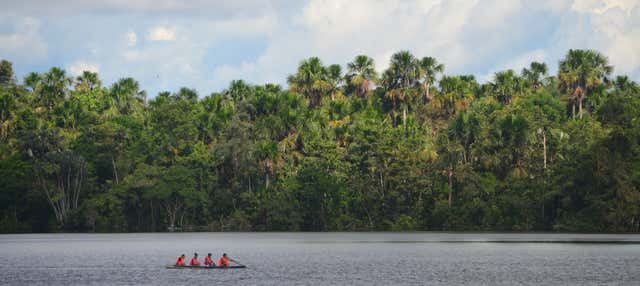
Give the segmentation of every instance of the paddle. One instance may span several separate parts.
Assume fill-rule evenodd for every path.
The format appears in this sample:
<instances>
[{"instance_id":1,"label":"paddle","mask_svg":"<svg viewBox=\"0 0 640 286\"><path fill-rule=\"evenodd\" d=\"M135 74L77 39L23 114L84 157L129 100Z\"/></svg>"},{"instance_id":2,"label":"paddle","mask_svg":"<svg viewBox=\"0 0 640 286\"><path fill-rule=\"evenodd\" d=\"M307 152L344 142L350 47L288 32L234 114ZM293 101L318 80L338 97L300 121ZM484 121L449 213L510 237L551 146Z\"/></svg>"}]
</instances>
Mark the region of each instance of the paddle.
<instances>
[{"instance_id":1,"label":"paddle","mask_svg":"<svg viewBox=\"0 0 640 286\"><path fill-rule=\"evenodd\" d=\"M246 266L233 259L228 258L230 259L229 260L239 265L239 266L243 266L246 267Z\"/></svg>"}]
</instances>

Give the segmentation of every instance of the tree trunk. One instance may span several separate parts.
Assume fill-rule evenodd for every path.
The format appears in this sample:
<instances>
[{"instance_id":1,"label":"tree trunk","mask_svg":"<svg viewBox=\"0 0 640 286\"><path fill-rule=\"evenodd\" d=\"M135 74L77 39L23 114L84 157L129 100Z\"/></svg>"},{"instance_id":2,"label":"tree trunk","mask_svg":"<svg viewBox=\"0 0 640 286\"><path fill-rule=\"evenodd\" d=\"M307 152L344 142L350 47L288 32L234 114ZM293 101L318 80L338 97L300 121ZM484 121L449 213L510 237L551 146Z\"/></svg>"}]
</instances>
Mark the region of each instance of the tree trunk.
<instances>
[{"instance_id":1,"label":"tree trunk","mask_svg":"<svg viewBox=\"0 0 640 286\"><path fill-rule=\"evenodd\" d=\"M156 231L156 227L155 220L154 211L153 200L150 200L149 202L150 206L151 224L151 231L155 232Z\"/></svg>"},{"instance_id":2,"label":"tree trunk","mask_svg":"<svg viewBox=\"0 0 640 286\"><path fill-rule=\"evenodd\" d=\"M397 112L396 114L397 109L397 105L396 101L397 101L395 97L393 99L392 97L393 111L392 113L393 117L393 127L397 127Z\"/></svg>"},{"instance_id":3,"label":"tree trunk","mask_svg":"<svg viewBox=\"0 0 640 286\"><path fill-rule=\"evenodd\" d=\"M326 192L323 192L321 207L321 229L322 231L326 231L327 230L326 225L326 206L327 196Z\"/></svg>"},{"instance_id":4,"label":"tree trunk","mask_svg":"<svg viewBox=\"0 0 640 286\"><path fill-rule=\"evenodd\" d=\"M178 214L182 206L182 204L175 199L175 200L171 202L171 201L165 203L165 207L167 212L168 219L169 225L170 223L171 228L175 230L176 224L176 222L178 218Z\"/></svg>"},{"instance_id":5,"label":"tree trunk","mask_svg":"<svg viewBox=\"0 0 640 286\"><path fill-rule=\"evenodd\" d=\"M112 155L111 159L114 175L114 177L116 185L120 184L119 183L119 181L117 169L114 157Z\"/></svg>"},{"instance_id":6,"label":"tree trunk","mask_svg":"<svg viewBox=\"0 0 640 286\"><path fill-rule=\"evenodd\" d=\"M450 169L448 171L448 183L449 189L448 200L448 204L450 208L452 206L452 202L453 184L452 175L453 177L453 170L451 166Z\"/></svg>"},{"instance_id":7,"label":"tree trunk","mask_svg":"<svg viewBox=\"0 0 640 286\"><path fill-rule=\"evenodd\" d=\"M429 92L430 86L430 84L429 83L425 83L426 97L426 101L427 103L431 101L430 90Z\"/></svg>"},{"instance_id":8,"label":"tree trunk","mask_svg":"<svg viewBox=\"0 0 640 286\"><path fill-rule=\"evenodd\" d=\"M547 166L547 148L546 137L546 133L543 129L542 136L543 134L543 168L546 172Z\"/></svg>"},{"instance_id":9,"label":"tree trunk","mask_svg":"<svg viewBox=\"0 0 640 286\"><path fill-rule=\"evenodd\" d=\"M582 101L584 98L582 95L578 97L578 118L582 119Z\"/></svg>"},{"instance_id":10,"label":"tree trunk","mask_svg":"<svg viewBox=\"0 0 640 286\"><path fill-rule=\"evenodd\" d=\"M545 216L545 190L547 186L546 183L546 177L547 171L546 173L547 165L547 144L546 133L543 129L542 136L543 134L543 165L544 179L545 183L542 192L541 202L542 206L541 211L542 224L546 229Z\"/></svg>"},{"instance_id":11,"label":"tree trunk","mask_svg":"<svg viewBox=\"0 0 640 286\"><path fill-rule=\"evenodd\" d=\"M68 166L61 166L56 175L55 176L55 185L51 186L44 174L41 174L42 171L38 169L35 170L36 176L36 183L39 184L46 196L48 201L54 212L57 221L62 228L65 224L69 210L78 209L80 195L85 177L85 165L83 161L77 166L72 167L70 162ZM73 169L77 167L77 171Z\"/></svg>"},{"instance_id":12,"label":"tree trunk","mask_svg":"<svg viewBox=\"0 0 640 286\"><path fill-rule=\"evenodd\" d=\"M403 127L406 131L407 112L408 107L406 102L404 103L403 104Z\"/></svg>"}]
</instances>

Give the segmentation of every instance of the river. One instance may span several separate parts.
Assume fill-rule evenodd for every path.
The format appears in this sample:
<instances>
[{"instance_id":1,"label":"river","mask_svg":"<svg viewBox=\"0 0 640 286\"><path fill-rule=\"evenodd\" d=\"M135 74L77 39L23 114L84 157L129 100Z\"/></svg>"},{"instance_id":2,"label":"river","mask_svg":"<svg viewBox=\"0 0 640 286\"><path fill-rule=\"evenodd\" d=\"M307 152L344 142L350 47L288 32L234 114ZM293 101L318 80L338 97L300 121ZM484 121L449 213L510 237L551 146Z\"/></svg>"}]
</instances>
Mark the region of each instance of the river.
<instances>
[{"instance_id":1,"label":"river","mask_svg":"<svg viewBox=\"0 0 640 286\"><path fill-rule=\"evenodd\" d=\"M182 233L98 234L46 234L0 235L0 284L5 285L290 285L640 285L640 235L477 233ZM188 260L194 252L199 252L201 259L208 252L213 253L215 261L223 251L249 268L243 269L209 270L179 269L165 269L165 265L173 263L179 254L185 253Z\"/></svg>"}]
</instances>

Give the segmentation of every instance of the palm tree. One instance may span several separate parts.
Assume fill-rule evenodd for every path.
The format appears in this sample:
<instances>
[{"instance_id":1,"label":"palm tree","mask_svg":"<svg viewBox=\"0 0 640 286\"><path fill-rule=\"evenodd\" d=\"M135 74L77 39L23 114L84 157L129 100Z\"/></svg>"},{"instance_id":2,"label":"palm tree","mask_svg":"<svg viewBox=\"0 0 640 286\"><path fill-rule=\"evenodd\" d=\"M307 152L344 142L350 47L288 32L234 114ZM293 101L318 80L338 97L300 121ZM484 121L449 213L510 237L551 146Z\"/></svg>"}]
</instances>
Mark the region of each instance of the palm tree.
<instances>
[{"instance_id":1,"label":"palm tree","mask_svg":"<svg viewBox=\"0 0 640 286\"><path fill-rule=\"evenodd\" d=\"M7 92L3 87L0 90L0 143L4 143L8 138L10 133L14 130L15 126L16 113L17 109L17 98L14 94Z\"/></svg>"},{"instance_id":2,"label":"palm tree","mask_svg":"<svg viewBox=\"0 0 640 286\"><path fill-rule=\"evenodd\" d=\"M408 108L408 98L411 94L409 90L411 87L415 86L420 75L420 71L417 59L408 51L402 51L392 55L390 65L383 75L383 83L387 89L386 96L391 98L393 100L402 102L403 110L403 127L406 128L406 123Z\"/></svg>"},{"instance_id":3,"label":"palm tree","mask_svg":"<svg viewBox=\"0 0 640 286\"><path fill-rule=\"evenodd\" d=\"M251 93L252 87L242 80L233 80L230 84L229 88L224 91L223 93L227 98L231 99L235 102L238 102L243 100L244 99Z\"/></svg>"},{"instance_id":4,"label":"palm tree","mask_svg":"<svg viewBox=\"0 0 640 286\"><path fill-rule=\"evenodd\" d=\"M531 85L535 89L539 89L542 85L542 78L547 75L548 69L547 65L544 63L536 62L532 62L529 68L524 68L521 73L521 76L525 78Z\"/></svg>"},{"instance_id":5,"label":"palm tree","mask_svg":"<svg viewBox=\"0 0 640 286\"><path fill-rule=\"evenodd\" d=\"M8 84L13 82L14 80L14 75L13 70L12 63L6 60L2 60L1 62L0 60L0 84Z\"/></svg>"},{"instance_id":6,"label":"palm tree","mask_svg":"<svg viewBox=\"0 0 640 286\"><path fill-rule=\"evenodd\" d=\"M437 74L443 73L444 69L444 65L437 62L436 58L430 57L424 57L418 62L419 68L420 77L422 80L422 86L426 100L431 102L430 90L431 86L436 79Z\"/></svg>"},{"instance_id":7,"label":"palm tree","mask_svg":"<svg viewBox=\"0 0 640 286\"><path fill-rule=\"evenodd\" d=\"M201 138L206 145L210 145L214 141L215 137L219 135L224 126L229 122L233 112L233 102L229 99L218 93L214 93L209 96L203 98L199 103L203 106L204 112L201 113L199 122L200 126Z\"/></svg>"},{"instance_id":8,"label":"palm tree","mask_svg":"<svg viewBox=\"0 0 640 286\"><path fill-rule=\"evenodd\" d=\"M348 72L346 76L346 80L351 89L355 90L356 96L360 97L364 97L368 92L372 83L377 79L377 74L375 70L375 65L373 59L365 55L357 55L353 61L347 64Z\"/></svg>"},{"instance_id":9,"label":"palm tree","mask_svg":"<svg viewBox=\"0 0 640 286\"><path fill-rule=\"evenodd\" d=\"M277 143L274 141L266 140L257 144L257 150L255 150L255 155L260 162L261 168L263 170L265 178L265 188L269 189L270 185L271 177L275 175L279 165L283 162L279 161Z\"/></svg>"},{"instance_id":10,"label":"palm tree","mask_svg":"<svg viewBox=\"0 0 640 286\"><path fill-rule=\"evenodd\" d=\"M331 96L331 101L335 100L335 95L339 90L343 80L342 73L342 69L340 65L334 64L327 67L326 76L326 81L328 84L328 91Z\"/></svg>"},{"instance_id":11,"label":"palm tree","mask_svg":"<svg viewBox=\"0 0 640 286\"><path fill-rule=\"evenodd\" d=\"M195 89L191 89L184 87L182 87L177 93L173 95L174 98L179 101L180 100L184 100L196 103L198 100L198 94L196 90Z\"/></svg>"},{"instance_id":12,"label":"palm tree","mask_svg":"<svg viewBox=\"0 0 640 286\"><path fill-rule=\"evenodd\" d=\"M321 101L322 94L328 90L328 85L326 78L327 70L324 68L320 59L316 57L311 57L310 59L304 60L300 63L296 74L290 75L287 79L287 81L291 90L302 94L308 98L310 107L315 107L319 105Z\"/></svg>"},{"instance_id":13,"label":"palm tree","mask_svg":"<svg viewBox=\"0 0 640 286\"><path fill-rule=\"evenodd\" d=\"M35 72L30 72L32 73L27 74L24 79L24 86L28 87L32 92L36 92L36 90L40 85L42 81L42 75L39 74Z\"/></svg>"},{"instance_id":14,"label":"palm tree","mask_svg":"<svg viewBox=\"0 0 640 286\"><path fill-rule=\"evenodd\" d=\"M438 159L437 164L442 169L442 173L447 179L448 192L447 199L449 207L452 207L454 187L454 180L458 167L463 165L463 147L449 136L442 134L445 136L438 136L437 141L437 151L438 149L437 157Z\"/></svg>"},{"instance_id":15,"label":"palm tree","mask_svg":"<svg viewBox=\"0 0 640 286\"><path fill-rule=\"evenodd\" d=\"M92 91L97 88L101 88L100 87L102 83L99 78L97 73L92 72L88 71L84 71L82 75L78 76L76 79L75 87L77 91L84 92L88 92Z\"/></svg>"},{"instance_id":16,"label":"palm tree","mask_svg":"<svg viewBox=\"0 0 640 286\"><path fill-rule=\"evenodd\" d=\"M107 96L109 108L111 109L111 113L116 112L122 114L130 114L143 105L146 98L146 92L139 89L139 83L132 78L123 78L113 84Z\"/></svg>"},{"instance_id":17,"label":"palm tree","mask_svg":"<svg viewBox=\"0 0 640 286\"><path fill-rule=\"evenodd\" d=\"M495 73L495 78L493 83L491 83L491 88L498 100L505 104L510 104L513 96L522 92L523 90L523 83L521 78L517 76L513 70L504 71Z\"/></svg>"},{"instance_id":18,"label":"palm tree","mask_svg":"<svg viewBox=\"0 0 640 286\"><path fill-rule=\"evenodd\" d=\"M614 79L613 83L613 87L614 86L616 90L622 91L631 90L638 90L639 86L635 81L630 80L628 76L618 76Z\"/></svg>"},{"instance_id":19,"label":"palm tree","mask_svg":"<svg viewBox=\"0 0 640 286\"><path fill-rule=\"evenodd\" d=\"M475 141L480 129L480 123L477 117L464 111L459 113L456 117L450 124L448 130L449 140L451 141L458 142L462 148L462 163L468 163L472 160L470 160L471 147Z\"/></svg>"},{"instance_id":20,"label":"palm tree","mask_svg":"<svg viewBox=\"0 0 640 286\"><path fill-rule=\"evenodd\" d=\"M435 107L444 109L446 117L449 117L453 115L458 111L466 109L466 108L474 98L474 94L478 84L473 76L443 76L439 82L440 90L436 95L432 103Z\"/></svg>"},{"instance_id":21,"label":"palm tree","mask_svg":"<svg viewBox=\"0 0 640 286\"><path fill-rule=\"evenodd\" d=\"M68 88L72 81L71 78L67 77L66 72L62 69L55 67L50 69L50 71L44 74L41 79L42 87L40 97L40 99L46 107L51 110L57 101L64 100L68 93Z\"/></svg>"},{"instance_id":22,"label":"palm tree","mask_svg":"<svg viewBox=\"0 0 640 286\"><path fill-rule=\"evenodd\" d=\"M577 102L579 118L582 118L583 103L589 92L596 87L608 81L607 77L612 73L613 67L609 65L607 58L598 52L593 50L569 50L564 59L560 61L559 66L558 77L560 81L560 89L571 97L573 101L573 111L572 116L575 116L575 106Z\"/></svg>"}]
</instances>

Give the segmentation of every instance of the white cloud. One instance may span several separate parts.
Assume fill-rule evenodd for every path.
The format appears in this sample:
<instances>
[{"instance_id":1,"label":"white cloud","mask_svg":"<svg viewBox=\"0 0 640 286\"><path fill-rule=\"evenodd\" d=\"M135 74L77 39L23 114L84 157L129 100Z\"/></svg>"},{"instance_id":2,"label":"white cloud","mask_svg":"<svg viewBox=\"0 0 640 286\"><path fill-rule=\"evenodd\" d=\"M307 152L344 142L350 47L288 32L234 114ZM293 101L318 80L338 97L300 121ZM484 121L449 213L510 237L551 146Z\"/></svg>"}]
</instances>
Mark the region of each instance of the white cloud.
<instances>
[{"instance_id":1,"label":"white cloud","mask_svg":"<svg viewBox=\"0 0 640 286\"><path fill-rule=\"evenodd\" d=\"M140 58L140 54L138 51L134 50L128 50L123 53L123 56L126 61L134 61Z\"/></svg>"},{"instance_id":2,"label":"white cloud","mask_svg":"<svg viewBox=\"0 0 640 286\"><path fill-rule=\"evenodd\" d=\"M83 60L79 60L70 64L67 66L67 70L74 76L78 76L82 74L85 71L95 72L95 73L99 72L99 69L97 65Z\"/></svg>"},{"instance_id":3,"label":"white cloud","mask_svg":"<svg viewBox=\"0 0 640 286\"><path fill-rule=\"evenodd\" d=\"M135 77L153 96L157 90L175 90L182 86L195 87L202 94L226 88L232 79L243 79L258 84L268 82L284 84L287 75L294 72L300 60L313 56L319 56L325 64L345 64L359 54L366 54L375 59L377 71L385 70L392 54L401 50L410 50L416 57L433 56L445 65L447 74L475 74L480 80L492 78L494 72L510 68L518 71L533 60L546 61L552 73L568 49L596 49L607 55L618 73L628 73L635 81L640 79L640 3L636 0L544 0L534 1L512 0L351 0L262 1L258 3L245 0L223 2L199 0L185 2L176 0L106 1L90 0L86 1L66 0L57 1L55 5L37 0L24 0L31 4L9 3L6 11L0 11L0 27L15 27L11 29L0 29L0 57L22 57L22 61L39 63L26 68L33 70L45 65L58 65L62 54L100 67L106 83L127 76ZM97 32L81 25L95 17ZM54 16L37 21L23 16L39 14ZM56 36L47 36L48 46L41 34L43 30ZM57 55L47 59L46 54ZM63 13L69 17L58 17Z\"/></svg>"},{"instance_id":4,"label":"white cloud","mask_svg":"<svg viewBox=\"0 0 640 286\"><path fill-rule=\"evenodd\" d=\"M576 0L573 4L571 8L581 16L589 18L589 24L585 29L588 34L572 33L572 31L566 31L567 27L562 27L565 29L564 35L568 35L566 41L573 43L580 43L578 48L590 48L598 50L609 57L610 63L614 66L616 74L626 74L630 75L637 80L640 79L640 36L640 2L632 0Z\"/></svg>"},{"instance_id":5,"label":"white cloud","mask_svg":"<svg viewBox=\"0 0 640 286\"><path fill-rule=\"evenodd\" d=\"M375 21L384 20L377 17L385 11L392 11L396 9L398 4L397 1L369 1L363 0L341 1L319 0L317 1L310 1L303 9L302 14L298 20L314 31L325 35L331 35L335 36L348 35L363 29L368 29Z\"/></svg>"},{"instance_id":6,"label":"white cloud","mask_svg":"<svg viewBox=\"0 0 640 286\"><path fill-rule=\"evenodd\" d=\"M55 1L41 0L22 0L20 1L3 1L3 7L8 11L18 12L24 14L41 14L58 16L79 13L105 12L110 13L178 13L190 16L204 16L208 18L214 16L218 17L228 15L238 14L247 15L256 15L276 4L286 7L291 5L290 1L265 1L243 0L226 1L194 0L185 1L181 0L111 0L107 1L103 0L59 0Z\"/></svg>"},{"instance_id":7,"label":"white cloud","mask_svg":"<svg viewBox=\"0 0 640 286\"><path fill-rule=\"evenodd\" d=\"M571 48L595 48L609 56L618 71L627 72L640 78L640 23L631 19L640 19L640 6L638 0L543 0L534 2L503 0L454 0L450 1L430 0L405 1L397 0L367 1L311 0L297 13L290 17L290 23L273 34L266 49L256 60L232 65L227 64L217 69L215 74L222 78L244 78L254 82L270 81L274 78L283 84L287 74L294 72L298 61L311 56L319 56L325 64L337 63L344 64L358 54L367 54L376 60L376 70L381 71L387 67L390 56L399 50L408 50L418 57L433 56L445 64L447 74L473 73L481 80L490 80L496 71L513 69L518 72L532 61L545 61L554 72L558 60Z\"/></svg>"},{"instance_id":8,"label":"white cloud","mask_svg":"<svg viewBox=\"0 0 640 286\"><path fill-rule=\"evenodd\" d=\"M149 35L149 39L153 41L171 41L175 40L176 34L176 27L171 27L159 26L150 30Z\"/></svg>"},{"instance_id":9,"label":"white cloud","mask_svg":"<svg viewBox=\"0 0 640 286\"><path fill-rule=\"evenodd\" d=\"M36 60L44 58L47 54L48 48L46 43L40 35L40 20L30 17L25 17L14 22L15 30L7 34L0 34L0 54L4 58L11 60L20 60L28 62L32 62Z\"/></svg>"},{"instance_id":10,"label":"white cloud","mask_svg":"<svg viewBox=\"0 0 640 286\"><path fill-rule=\"evenodd\" d=\"M638 4L637 0L575 0L572 5L571 8L576 11L586 13L603 14L609 10L618 8L622 10L629 11L633 8Z\"/></svg>"},{"instance_id":11,"label":"white cloud","mask_svg":"<svg viewBox=\"0 0 640 286\"><path fill-rule=\"evenodd\" d=\"M127 43L128 46L135 46L137 42L137 35L135 32L131 31L130 31L126 33L125 36Z\"/></svg>"},{"instance_id":12,"label":"white cloud","mask_svg":"<svg viewBox=\"0 0 640 286\"><path fill-rule=\"evenodd\" d=\"M394 53L398 51L393 50L389 50L372 56L374 60L375 68L376 71L381 74L384 70L388 68L390 59L393 54Z\"/></svg>"},{"instance_id":13,"label":"white cloud","mask_svg":"<svg viewBox=\"0 0 640 286\"><path fill-rule=\"evenodd\" d=\"M277 16L273 14L267 14L253 18L249 17L233 18L233 19L218 21L209 21L202 24L203 30L194 30L203 35L208 35L212 36L211 40L216 40L216 38L227 36L240 37L263 35L272 33L276 28L278 24Z\"/></svg>"},{"instance_id":14,"label":"white cloud","mask_svg":"<svg viewBox=\"0 0 640 286\"><path fill-rule=\"evenodd\" d=\"M265 51L254 61L241 65L254 67L244 76L255 82L271 81L274 77L280 83L284 83L287 74L294 72L298 61L311 56L319 56L325 64L339 63L344 64L351 60L358 54L367 54L376 60L376 70L381 71L387 67L391 54L401 50L409 50L417 56L434 56L446 64L448 71L458 72L466 70L469 63L487 61L492 48L500 45L512 38L509 34L503 35L497 34L487 41L465 41L470 35L477 37L479 33L490 33L496 30L496 26L502 30L506 30L509 24L498 21L487 21L485 17L473 16L481 11L484 16L494 13L498 19L508 19L520 9L520 5L497 1L480 3L480 0L434 1L419 1L413 2L396 0L374 1L356 0L352 1L324 0L310 0L297 15L291 17L291 23L273 34ZM225 66L223 70L229 74L233 67L236 75L245 70L240 66ZM483 10L478 7L483 5L489 6Z\"/></svg>"},{"instance_id":15,"label":"white cloud","mask_svg":"<svg viewBox=\"0 0 640 286\"><path fill-rule=\"evenodd\" d=\"M529 66L531 62L544 62L548 59L543 49L538 49L536 50L530 51L510 59L505 62L499 64L492 68L488 73L477 76L477 80L480 82L492 81L496 72L502 71L510 69L514 70L516 73L520 73L522 69Z\"/></svg>"},{"instance_id":16,"label":"white cloud","mask_svg":"<svg viewBox=\"0 0 640 286\"><path fill-rule=\"evenodd\" d=\"M255 71L255 64L247 62L242 62L239 67L233 67L229 65L223 65L219 66L214 69L213 74L214 81L222 85L227 84L231 81L237 79L243 79L244 75L251 74Z\"/></svg>"}]
</instances>

